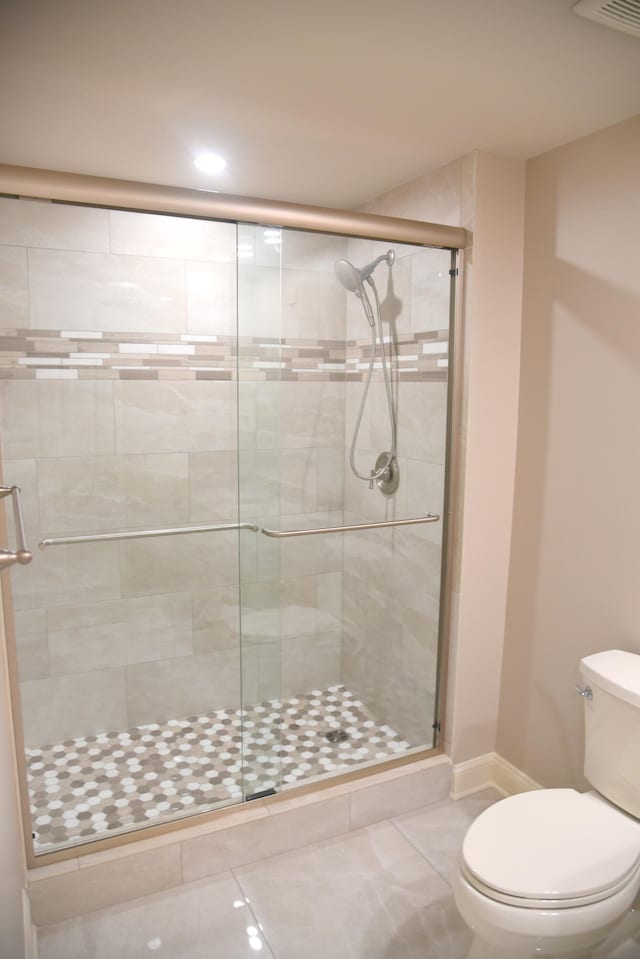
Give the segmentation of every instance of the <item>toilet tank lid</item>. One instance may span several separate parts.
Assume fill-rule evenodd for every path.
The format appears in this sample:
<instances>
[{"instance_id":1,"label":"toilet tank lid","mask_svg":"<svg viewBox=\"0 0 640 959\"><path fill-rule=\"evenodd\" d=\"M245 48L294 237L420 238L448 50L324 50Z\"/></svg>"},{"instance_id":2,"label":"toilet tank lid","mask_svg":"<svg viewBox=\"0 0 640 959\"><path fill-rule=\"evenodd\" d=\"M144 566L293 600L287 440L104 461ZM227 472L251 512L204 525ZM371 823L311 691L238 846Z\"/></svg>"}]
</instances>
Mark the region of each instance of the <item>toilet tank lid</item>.
<instances>
[{"instance_id":1,"label":"toilet tank lid","mask_svg":"<svg viewBox=\"0 0 640 959\"><path fill-rule=\"evenodd\" d=\"M640 707L640 655L619 650L608 650L585 657L581 661L580 668L581 676L585 682L591 683L617 697L636 706Z\"/></svg>"}]
</instances>

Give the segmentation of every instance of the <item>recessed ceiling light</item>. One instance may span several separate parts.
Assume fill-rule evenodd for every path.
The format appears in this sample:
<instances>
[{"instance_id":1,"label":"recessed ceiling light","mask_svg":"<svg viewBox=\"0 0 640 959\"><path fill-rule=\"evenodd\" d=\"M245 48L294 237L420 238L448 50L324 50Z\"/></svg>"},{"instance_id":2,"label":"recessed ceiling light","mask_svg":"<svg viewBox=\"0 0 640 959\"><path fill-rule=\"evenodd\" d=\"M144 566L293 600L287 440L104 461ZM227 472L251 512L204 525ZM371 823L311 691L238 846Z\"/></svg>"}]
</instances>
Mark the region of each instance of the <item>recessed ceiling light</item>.
<instances>
[{"instance_id":1,"label":"recessed ceiling light","mask_svg":"<svg viewBox=\"0 0 640 959\"><path fill-rule=\"evenodd\" d=\"M194 165L200 170L209 174L217 174L221 172L225 169L227 164L224 158L216 154L209 152L205 152L198 155L194 161Z\"/></svg>"}]
</instances>

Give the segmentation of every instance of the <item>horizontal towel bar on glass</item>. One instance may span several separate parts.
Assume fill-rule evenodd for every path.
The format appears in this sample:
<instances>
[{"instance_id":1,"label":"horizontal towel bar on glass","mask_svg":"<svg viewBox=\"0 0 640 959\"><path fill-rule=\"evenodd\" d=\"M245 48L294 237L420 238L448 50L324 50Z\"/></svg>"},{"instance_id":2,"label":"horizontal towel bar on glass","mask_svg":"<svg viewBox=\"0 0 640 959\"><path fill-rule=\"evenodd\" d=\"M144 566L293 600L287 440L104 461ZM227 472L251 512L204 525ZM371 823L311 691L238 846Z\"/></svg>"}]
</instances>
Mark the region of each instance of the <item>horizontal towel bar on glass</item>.
<instances>
[{"instance_id":1,"label":"horizontal towel bar on glass","mask_svg":"<svg viewBox=\"0 0 640 959\"><path fill-rule=\"evenodd\" d=\"M310 535L385 528L431 523L436 522L440 519L439 515L430 513L423 517L350 525L321 528L316 528L286 531L263 528L259 531L268 537L285 538Z\"/></svg>"},{"instance_id":2,"label":"horizontal towel bar on glass","mask_svg":"<svg viewBox=\"0 0 640 959\"><path fill-rule=\"evenodd\" d=\"M41 550L54 546L135 539L197 533L243 530L247 530L275 538L287 538L301 536L383 528L422 524L436 522L440 519L439 515L429 513L424 517L361 524L287 531L264 528L249 523L227 524L146 530L115 533L92 534L58 538L43 539L38 545Z\"/></svg>"},{"instance_id":3,"label":"horizontal towel bar on glass","mask_svg":"<svg viewBox=\"0 0 640 959\"><path fill-rule=\"evenodd\" d=\"M113 533L83 535L59 538L48 538L41 541L38 546L42 550L52 546L110 541L115 541L185 534L241 530L249 530L253 532L260 532L260 527L247 523L238 523L234 524L226 524L147 530Z\"/></svg>"}]
</instances>

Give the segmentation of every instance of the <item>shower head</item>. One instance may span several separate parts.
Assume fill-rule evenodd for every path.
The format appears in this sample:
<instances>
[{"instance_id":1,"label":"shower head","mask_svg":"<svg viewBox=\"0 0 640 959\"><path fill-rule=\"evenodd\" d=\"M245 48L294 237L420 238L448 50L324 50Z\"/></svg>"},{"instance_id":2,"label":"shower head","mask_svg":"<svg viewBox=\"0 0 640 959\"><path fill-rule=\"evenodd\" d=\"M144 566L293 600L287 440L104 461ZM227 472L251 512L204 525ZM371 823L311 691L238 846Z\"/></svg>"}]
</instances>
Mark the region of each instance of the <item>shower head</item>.
<instances>
[{"instance_id":1,"label":"shower head","mask_svg":"<svg viewBox=\"0 0 640 959\"><path fill-rule=\"evenodd\" d=\"M338 279L347 290L351 292L358 293L362 285L362 277L359 270L351 263L345 259L341 259L335 262L335 271Z\"/></svg>"},{"instance_id":2,"label":"shower head","mask_svg":"<svg viewBox=\"0 0 640 959\"><path fill-rule=\"evenodd\" d=\"M393 250L389 250L387 253L380 256L370 263L360 269L354 266L350 261L343 259L336 261L335 266L335 271L338 278L342 284L348 291L359 294L361 290L363 282L369 278L374 270L381 262L386 261L390 267L395 262L395 254Z\"/></svg>"}]
</instances>

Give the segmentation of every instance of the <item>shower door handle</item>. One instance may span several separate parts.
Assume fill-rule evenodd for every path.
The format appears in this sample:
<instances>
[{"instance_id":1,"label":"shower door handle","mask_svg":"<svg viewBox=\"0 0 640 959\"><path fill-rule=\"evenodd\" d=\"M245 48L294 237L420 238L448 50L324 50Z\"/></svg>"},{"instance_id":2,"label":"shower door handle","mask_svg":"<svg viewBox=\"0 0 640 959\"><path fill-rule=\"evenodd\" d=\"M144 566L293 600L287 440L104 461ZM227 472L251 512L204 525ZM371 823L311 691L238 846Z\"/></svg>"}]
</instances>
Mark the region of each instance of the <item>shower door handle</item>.
<instances>
[{"instance_id":1,"label":"shower door handle","mask_svg":"<svg viewBox=\"0 0 640 959\"><path fill-rule=\"evenodd\" d=\"M15 551L8 549L0 549L0 571L6 569L15 564L25 565L31 562L32 554L26 546L25 530L20 497L20 488L16 486L6 487L0 485L0 499L12 495L13 508L16 533L18 544Z\"/></svg>"},{"instance_id":2,"label":"shower door handle","mask_svg":"<svg viewBox=\"0 0 640 959\"><path fill-rule=\"evenodd\" d=\"M268 537L283 538L312 535L384 528L423 524L436 522L440 520L440 515L428 513L427 516L397 520L331 527L306 529L287 531L262 528L261 532Z\"/></svg>"}]
</instances>

